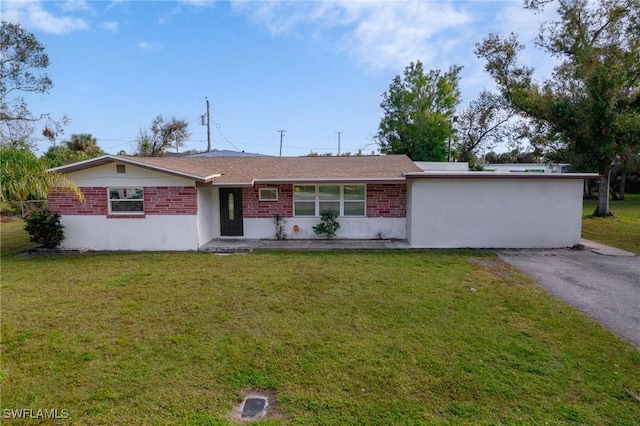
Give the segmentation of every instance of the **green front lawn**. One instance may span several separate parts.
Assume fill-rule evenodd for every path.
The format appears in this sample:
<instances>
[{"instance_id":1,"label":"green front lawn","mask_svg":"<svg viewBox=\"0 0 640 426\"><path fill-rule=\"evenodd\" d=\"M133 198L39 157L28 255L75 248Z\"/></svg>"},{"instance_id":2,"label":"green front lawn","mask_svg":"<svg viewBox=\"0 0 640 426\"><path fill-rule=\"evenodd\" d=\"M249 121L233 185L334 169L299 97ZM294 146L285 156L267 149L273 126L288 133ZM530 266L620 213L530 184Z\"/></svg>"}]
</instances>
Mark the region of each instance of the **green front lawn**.
<instances>
[{"instance_id":1,"label":"green front lawn","mask_svg":"<svg viewBox=\"0 0 640 426\"><path fill-rule=\"evenodd\" d=\"M595 218L591 216L595 210L596 200L584 200L583 207L582 238L613 246L622 249L633 252L640 255L640 194L626 194L626 201L610 201L610 209L614 217L604 218Z\"/></svg>"},{"instance_id":2,"label":"green front lawn","mask_svg":"<svg viewBox=\"0 0 640 426\"><path fill-rule=\"evenodd\" d=\"M70 256L36 257L17 253L29 245L19 223L2 224L2 324L1 409L66 409L77 424L230 424L230 411L247 388L272 391L277 399L276 416L261 424L638 424L640 404L633 396L640 394L640 351L595 322L555 299L490 253L477 251L374 252L366 253L255 253L250 255L218 256L200 253L92 253Z\"/></svg>"}]
</instances>

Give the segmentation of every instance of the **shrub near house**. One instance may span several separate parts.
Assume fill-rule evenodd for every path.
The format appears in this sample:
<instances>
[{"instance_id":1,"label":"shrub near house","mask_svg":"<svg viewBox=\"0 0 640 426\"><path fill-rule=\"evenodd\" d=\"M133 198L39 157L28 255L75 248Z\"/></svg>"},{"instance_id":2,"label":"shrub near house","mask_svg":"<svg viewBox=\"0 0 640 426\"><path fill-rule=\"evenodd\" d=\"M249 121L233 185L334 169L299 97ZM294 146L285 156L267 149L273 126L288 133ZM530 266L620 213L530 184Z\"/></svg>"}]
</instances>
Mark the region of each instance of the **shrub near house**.
<instances>
[{"instance_id":1,"label":"shrub near house","mask_svg":"<svg viewBox=\"0 0 640 426\"><path fill-rule=\"evenodd\" d=\"M42 244L44 248L57 248L64 239L64 227L60 222L60 214L53 213L48 210L39 210L30 213L25 219L25 229L29 234L31 242Z\"/></svg>"}]
</instances>

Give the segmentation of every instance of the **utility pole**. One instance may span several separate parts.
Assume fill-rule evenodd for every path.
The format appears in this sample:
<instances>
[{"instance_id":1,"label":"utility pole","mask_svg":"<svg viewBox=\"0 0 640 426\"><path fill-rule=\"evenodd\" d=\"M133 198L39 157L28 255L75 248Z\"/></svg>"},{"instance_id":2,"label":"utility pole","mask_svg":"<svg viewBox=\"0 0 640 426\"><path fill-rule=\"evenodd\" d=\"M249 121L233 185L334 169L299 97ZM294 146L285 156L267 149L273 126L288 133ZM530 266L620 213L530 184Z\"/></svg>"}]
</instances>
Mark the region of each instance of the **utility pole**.
<instances>
[{"instance_id":1,"label":"utility pole","mask_svg":"<svg viewBox=\"0 0 640 426\"><path fill-rule=\"evenodd\" d=\"M207 117L206 123L207 127L207 152L211 152L211 148L210 129L210 106L209 102L208 97L205 97L206 101L207 111L206 113Z\"/></svg>"},{"instance_id":2,"label":"utility pole","mask_svg":"<svg viewBox=\"0 0 640 426\"><path fill-rule=\"evenodd\" d=\"M338 150L337 155L340 156L341 144L341 135L343 132L341 131L337 131L339 132L336 132L338 136Z\"/></svg>"},{"instance_id":3,"label":"utility pole","mask_svg":"<svg viewBox=\"0 0 640 426\"><path fill-rule=\"evenodd\" d=\"M452 162L451 147L451 142L453 130L453 123L457 122L458 118L457 116L454 116L449 118L449 126L448 147L448 162Z\"/></svg>"},{"instance_id":4,"label":"utility pole","mask_svg":"<svg viewBox=\"0 0 640 426\"><path fill-rule=\"evenodd\" d=\"M210 114L209 101L207 97L205 97L206 101L206 105L207 109L205 114L201 116L201 125L206 125L207 127L207 152L211 151L210 127Z\"/></svg>"},{"instance_id":5,"label":"utility pole","mask_svg":"<svg viewBox=\"0 0 640 426\"><path fill-rule=\"evenodd\" d=\"M284 132L286 132L286 130L280 130L277 132L280 132L280 147L279 156L282 157L282 145Z\"/></svg>"}]
</instances>

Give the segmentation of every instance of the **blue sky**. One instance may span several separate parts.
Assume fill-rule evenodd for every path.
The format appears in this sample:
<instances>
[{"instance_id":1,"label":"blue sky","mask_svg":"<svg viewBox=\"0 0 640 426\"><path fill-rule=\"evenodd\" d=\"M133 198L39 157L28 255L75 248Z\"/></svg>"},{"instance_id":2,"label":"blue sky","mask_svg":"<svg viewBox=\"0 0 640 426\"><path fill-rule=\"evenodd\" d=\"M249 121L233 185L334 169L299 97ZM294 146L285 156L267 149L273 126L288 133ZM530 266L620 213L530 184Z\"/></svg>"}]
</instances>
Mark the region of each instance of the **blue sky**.
<instances>
[{"instance_id":1,"label":"blue sky","mask_svg":"<svg viewBox=\"0 0 640 426\"><path fill-rule=\"evenodd\" d=\"M209 97L211 108L211 148L279 155L280 129L285 129L282 153L287 156L305 155L312 151L338 153L337 132L341 132L341 152L376 151L375 135L382 112L379 104L391 81L411 61L422 60L426 69L446 70L452 64L462 65L462 108L482 90L493 86L473 52L475 44L491 32L506 34L516 31L527 44L544 18L523 9L520 1L335 1L331 2L221 1L65 1L1 1L0 8L2 20L19 23L44 43L51 62L47 72L56 84L48 95L26 97L33 113L50 113L56 119L66 114L71 120L58 142L75 133L91 133L108 153L134 152L136 136L159 115L187 120L192 135L183 149L207 149L206 127L199 123ZM524 57L543 71L549 67L541 56L529 50ZM40 136L41 125L36 130L39 151L45 151L51 144Z\"/></svg>"}]
</instances>

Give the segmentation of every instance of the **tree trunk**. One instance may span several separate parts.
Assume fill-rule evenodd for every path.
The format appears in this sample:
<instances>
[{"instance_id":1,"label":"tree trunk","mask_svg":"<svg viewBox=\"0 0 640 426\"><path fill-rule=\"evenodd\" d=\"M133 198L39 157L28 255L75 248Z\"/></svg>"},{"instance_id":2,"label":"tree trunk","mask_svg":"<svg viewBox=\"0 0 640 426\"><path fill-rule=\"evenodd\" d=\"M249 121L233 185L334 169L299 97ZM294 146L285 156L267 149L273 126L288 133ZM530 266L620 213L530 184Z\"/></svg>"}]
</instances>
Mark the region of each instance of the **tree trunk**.
<instances>
[{"instance_id":1,"label":"tree trunk","mask_svg":"<svg viewBox=\"0 0 640 426\"><path fill-rule=\"evenodd\" d=\"M611 167L610 162L601 162L599 168L601 175L598 193L596 208L592 216L603 217L612 216L609 209L609 183L611 171Z\"/></svg>"},{"instance_id":2,"label":"tree trunk","mask_svg":"<svg viewBox=\"0 0 640 426\"><path fill-rule=\"evenodd\" d=\"M625 200L625 191L627 172L631 170L632 154L631 150L629 149L626 156L621 172L619 187L619 199L623 201Z\"/></svg>"},{"instance_id":3,"label":"tree trunk","mask_svg":"<svg viewBox=\"0 0 640 426\"><path fill-rule=\"evenodd\" d=\"M614 188L613 188L611 180L610 179L609 186L609 191L613 201L617 201L618 199L618 197L616 193Z\"/></svg>"},{"instance_id":4,"label":"tree trunk","mask_svg":"<svg viewBox=\"0 0 640 426\"><path fill-rule=\"evenodd\" d=\"M624 201L625 199L625 192L626 178L627 172L625 168L622 172L620 181L619 192L619 200Z\"/></svg>"},{"instance_id":5,"label":"tree trunk","mask_svg":"<svg viewBox=\"0 0 640 426\"><path fill-rule=\"evenodd\" d=\"M591 189L590 180L585 179L583 182L583 197L586 198L591 198Z\"/></svg>"}]
</instances>

